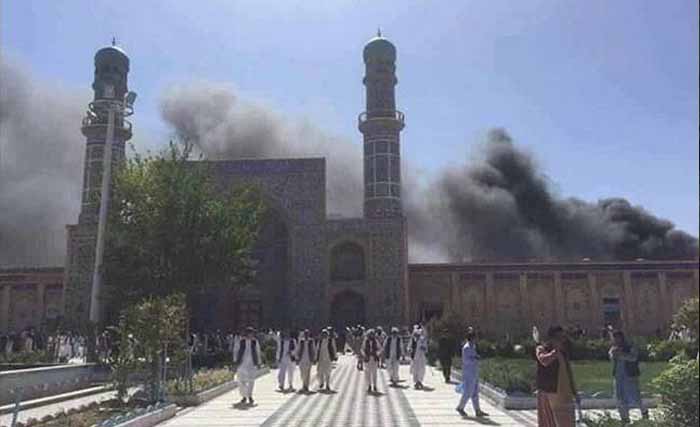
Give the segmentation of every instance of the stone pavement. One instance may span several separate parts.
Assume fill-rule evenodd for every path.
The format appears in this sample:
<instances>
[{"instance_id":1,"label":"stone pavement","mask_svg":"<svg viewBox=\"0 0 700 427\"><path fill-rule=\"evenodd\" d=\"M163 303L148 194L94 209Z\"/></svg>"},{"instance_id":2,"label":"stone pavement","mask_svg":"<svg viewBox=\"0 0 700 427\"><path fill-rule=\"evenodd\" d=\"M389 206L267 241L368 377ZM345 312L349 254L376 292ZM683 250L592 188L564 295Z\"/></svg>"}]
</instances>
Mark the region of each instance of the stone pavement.
<instances>
[{"instance_id":1,"label":"stone pavement","mask_svg":"<svg viewBox=\"0 0 700 427\"><path fill-rule=\"evenodd\" d=\"M505 412L496 408L488 402L482 401L482 408L491 414L489 419L463 418L454 409L458 400L454 384L445 384L438 372L428 367L425 382L426 390L414 390L410 381L403 381L398 388L388 387L388 371L379 370L379 394L368 395L363 374L355 369L355 359L349 356L342 356L333 372L331 384L334 393L316 392L309 394L277 392L276 370L258 379L254 391L255 405L251 407L236 405L240 398L236 389L198 407L187 410L160 426L167 427L230 426L260 426L271 427L294 426L426 426L461 425L498 425L506 427L524 426L531 425L515 419ZM409 380L409 366L404 365L400 371L401 379ZM297 369L295 387L300 384Z\"/></svg>"}]
</instances>

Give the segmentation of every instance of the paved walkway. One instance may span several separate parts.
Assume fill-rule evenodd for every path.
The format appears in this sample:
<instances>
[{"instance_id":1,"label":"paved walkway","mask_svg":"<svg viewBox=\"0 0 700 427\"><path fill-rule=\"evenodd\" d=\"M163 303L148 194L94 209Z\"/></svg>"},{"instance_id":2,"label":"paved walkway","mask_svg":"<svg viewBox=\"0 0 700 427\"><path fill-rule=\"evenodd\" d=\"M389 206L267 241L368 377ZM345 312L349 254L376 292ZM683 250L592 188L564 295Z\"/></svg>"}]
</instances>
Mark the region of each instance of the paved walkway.
<instances>
[{"instance_id":1,"label":"paved walkway","mask_svg":"<svg viewBox=\"0 0 700 427\"><path fill-rule=\"evenodd\" d=\"M425 378L426 390L415 390L407 380L395 388L388 386L388 371L379 370L379 394L368 395L363 374L355 369L355 359L349 356L342 356L333 372L331 384L335 391L330 393L318 392L307 394L277 392L276 370L256 380L254 395L256 402L252 407L236 405L240 398L236 389L198 407L187 410L160 426L166 427L229 426L263 426L267 427L296 426L434 426L457 425L496 425L511 427L527 425L496 408L486 401L482 401L482 409L491 414L489 419L464 418L455 412L458 396L454 390L455 384L445 384L440 373L429 368ZM404 365L399 372L402 379L409 379L409 367ZM295 387L300 384L297 370Z\"/></svg>"}]
</instances>

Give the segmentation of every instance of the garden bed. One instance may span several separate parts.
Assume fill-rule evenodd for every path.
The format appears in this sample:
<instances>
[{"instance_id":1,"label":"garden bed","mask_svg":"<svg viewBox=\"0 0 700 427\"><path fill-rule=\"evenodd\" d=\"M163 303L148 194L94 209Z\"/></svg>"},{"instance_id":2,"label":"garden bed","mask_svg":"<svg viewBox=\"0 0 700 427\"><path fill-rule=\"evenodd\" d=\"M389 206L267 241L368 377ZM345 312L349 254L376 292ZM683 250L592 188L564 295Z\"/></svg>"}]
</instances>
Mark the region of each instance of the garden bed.
<instances>
[{"instance_id":1,"label":"garden bed","mask_svg":"<svg viewBox=\"0 0 700 427\"><path fill-rule=\"evenodd\" d=\"M195 373L193 380L193 387L192 392L187 392L184 383L180 381L169 381L167 385L167 391L170 401L182 407L191 406L195 406L212 399L233 389L238 385L235 379L235 372L229 370L221 367L221 369L203 370ZM263 368L258 371L257 375L258 377L269 372L269 368Z\"/></svg>"},{"instance_id":2,"label":"garden bed","mask_svg":"<svg viewBox=\"0 0 700 427\"><path fill-rule=\"evenodd\" d=\"M481 394L505 409L536 409L535 384L535 360L520 359L490 358L483 360L480 364ZM578 389L582 399L582 408L587 409L612 409L616 407L616 402L613 398L613 381L610 362L600 361L573 361L572 368ZM649 408L654 407L659 403L652 390L650 381L669 365L665 362L643 362L639 365L642 372L640 379L640 386L645 402ZM457 373L453 375L458 382L462 373Z\"/></svg>"},{"instance_id":3,"label":"garden bed","mask_svg":"<svg viewBox=\"0 0 700 427\"><path fill-rule=\"evenodd\" d=\"M521 359L491 358L483 360L480 364L480 375L481 379L501 389L505 390L508 394L525 395L533 394L534 390L536 364L534 360ZM611 362L593 360L595 361L575 361L571 363L576 385L580 393L587 397L612 397L613 389L613 382ZM640 362L640 387L643 397L653 397L651 381L668 366L668 362Z\"/></svg>"}]
</instances>

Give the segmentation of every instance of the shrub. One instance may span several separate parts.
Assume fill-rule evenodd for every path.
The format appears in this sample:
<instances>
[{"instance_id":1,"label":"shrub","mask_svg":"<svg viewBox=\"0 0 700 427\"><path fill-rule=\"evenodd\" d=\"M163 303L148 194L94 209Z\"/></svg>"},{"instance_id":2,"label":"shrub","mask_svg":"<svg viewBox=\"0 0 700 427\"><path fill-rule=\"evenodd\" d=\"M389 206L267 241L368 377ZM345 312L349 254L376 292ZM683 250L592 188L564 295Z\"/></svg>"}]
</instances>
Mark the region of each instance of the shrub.
<instances>
[{"instance_id":1,"label":"shrub","mask_svg":"<svg viewBox=\"0 0 700 427\"><path fill-rule=\"evenodd\" d=\"M682 354L686 356L691 357L697 353L697 343L687 342L679 340L664 340L653 343L650 343L647 347L648 358L652 361L667 361L677 355Z\"/></svg>"},{"instance_id":2,"label":"shrub","mask_svg":"<svg viewBox=\"0 0 700 427\"><path fill-rule=\"evenodd\" d=\"M688 360L682 357L678 357L673 360L668 368L654 380L653 384L663 398L661 403L664 418L672 427L696 426L700 424L698 404L699 400L700 374L698 359Z\"/></svg>"},{"instance_id":3,"label":"shrub","mask_svg":"<svg viewBox=\"0 0 700 427\"><path fill-rule=\"evenodd\" d=\"M605 339L581 339L572 341L571 354L570 356L571 360L608 360L609 357L608 353L611 345L609 340Z\"/></svg>"},{"instance_id":4,"label":"shrub","mask_svg":"<svg viewBox=\"0 0 700 427\"><path fill-rule=\"evenodd\" d=\"M480 377L485 381L505 391L509 394L519 393L528 394L532 394L535 389L535 366L534 364L525 368L507 360L494 359L483 361L480 365Z\"/></svg>"},{"instance_id":5,"label":"shrub","mask_svg":"<svg viewBox=\"0 0 700 427\"><path fill-rule=\"evenodd\" d=\"M698 331L700 319L700 300L697 298L692 298L686 301L675 315L673 319L674 325L687 328L690 331L692 339L698 341Z\"/></svg>"},{"instance_id":6,"label":"shrub","mask_svg":"<svg viewBox=\"0 0 700 427\"><path fill-rule=\"evenodd\" d=\"M15 352L7 354L5 353L0 353L0 363L5 364L35 365L50 364L54 362L53 357L49 352L41 350L43 351L23 352Z\"/></svg>"},{"instance_id":7,"label":"shrub","mask_svg":"<svg viewBox=\"0 0 700 427\"><path fill-rule=\"evenodd\" d=\"M596 418L592 418L584 416L583 424L587 427L623 427L621 426L630 427L660 427L665 426L662 421L642 420L635 421L629 424L624 424L619 420L613 418L609 412L605 412L602 416Z\"/></svg>"},{"instance_id":8,"label":"shrub","mask_svg":"<svg viewBox=\"0 0 700 427\"><path fill-rule=\"evenodd\" d=\"M204 369L197 372L193 375L192 382L192 393L198 393L227 382L233 380L235 373L228 369L222 368L220 369ZM168 394L188 394L189 392L185 382L178 379L167 381L166 389Z\"/></svg>"}]
</instances>

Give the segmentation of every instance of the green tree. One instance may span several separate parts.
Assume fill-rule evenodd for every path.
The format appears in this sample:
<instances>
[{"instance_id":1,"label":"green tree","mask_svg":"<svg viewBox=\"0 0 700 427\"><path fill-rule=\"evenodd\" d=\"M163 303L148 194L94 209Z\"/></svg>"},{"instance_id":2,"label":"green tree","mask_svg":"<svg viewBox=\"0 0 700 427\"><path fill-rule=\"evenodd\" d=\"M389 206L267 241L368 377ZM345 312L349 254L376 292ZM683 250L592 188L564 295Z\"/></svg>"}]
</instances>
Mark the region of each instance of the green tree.
<instances>
[{"instance_id":1,"label":"green tree","mask_svg":"<svg viewBox=\"0 0 700 427\"><path fill-rule=\"evenodd\" d=\"M146 387L149 402L161 401L163 384L166 377L164 362L168 357L178 359L184 351L186 338L187 311L184 295L178 293L163 297L148 297L139 303L131 305L122 311L116 331L118 345L109 360L112 371L112 379L116 386L120 400L125 400L130 375L144 367L147 373Z\"/></svg>"},{"instance_id":2,"label":"green tree","mask_svg":"<svg viewBox=\"0 0 700 427\"><path fill-rule=\"evenodd\" d=\"M167 149L156 155L142 156L136 153L116 172L112 203L107 230L108 234L104 265L108 312L107 319L113 322L117 313L123 308L148 296L164 296L178 292L185 295L188 307L196 306L197 297L210 287L233 287L251 282L255 271L250 252L257 236L259 219L263 213L263 203L258 191L253 187L241 185L231 189L222 189L216 186L206 161L190 161L191 146L187 144L178 145L171 142Z\"/></svg>"}]
</instances>

